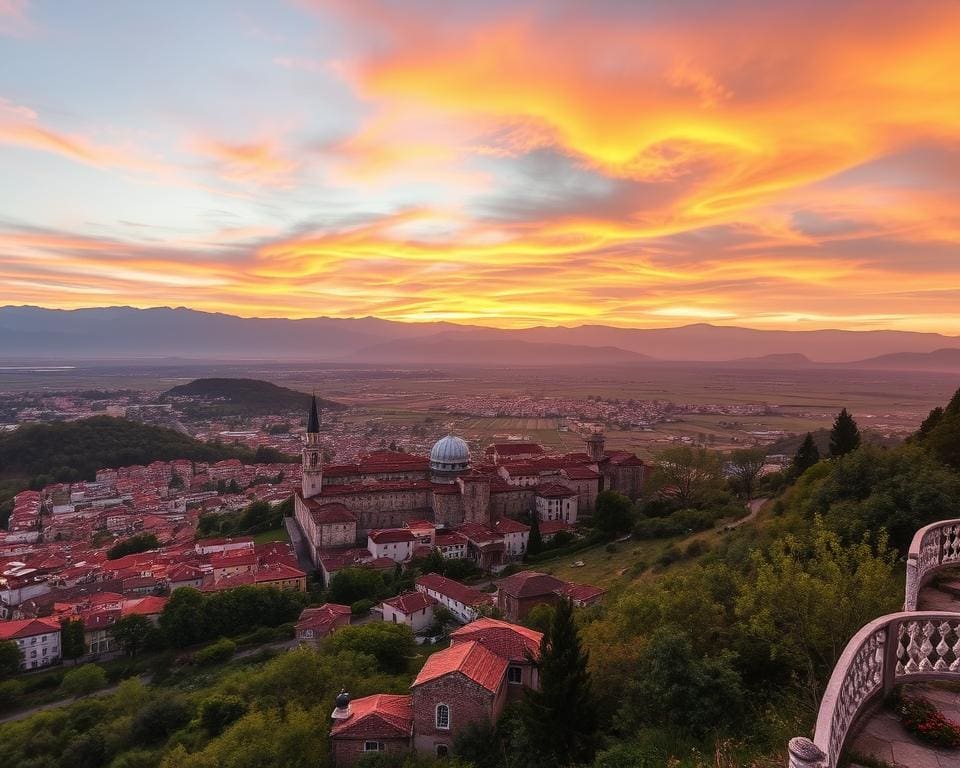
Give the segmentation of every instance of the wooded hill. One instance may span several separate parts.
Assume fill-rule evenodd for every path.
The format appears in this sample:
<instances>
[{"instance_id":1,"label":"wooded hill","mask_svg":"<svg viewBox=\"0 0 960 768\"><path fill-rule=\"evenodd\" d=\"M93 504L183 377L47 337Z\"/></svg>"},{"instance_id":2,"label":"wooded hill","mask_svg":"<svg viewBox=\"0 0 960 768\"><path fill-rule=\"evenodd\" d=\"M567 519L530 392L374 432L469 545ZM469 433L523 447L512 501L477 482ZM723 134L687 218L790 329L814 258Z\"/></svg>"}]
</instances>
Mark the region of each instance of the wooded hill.
<instances>
[{"instance_id":1,"label":"wooded hill","mask_svg":"<svg viewBox=\"0 0 960 768\"><path fill-rule=\"evenodd\" d=\"M200 402L205 410L216 411L217 415L267 415L290 411L299 411L306 415L310 406L311 395L261 380L244 378L201 378L187 384L176 386L164 393L165 397L185 397L194 398ZM320 409L338 411L347 407L335 401L317 398Z\"/></svg>"},{"instance_id":2,"label":"wooded hill","mask_svg":"<svg viewBox=\"0 0 960 768\"><path fill-rule=\"evenodd\" d=\"M247 448L199 441L173 430L106 416L97 417L71 422L29 425L0 436L0 477L19 477L58 482L93 480L98 469L149 463L158 460L188 459L198 461L216 461L233 458L249 462L254 461L254 453Z\"/></svg>"}]
</instances>

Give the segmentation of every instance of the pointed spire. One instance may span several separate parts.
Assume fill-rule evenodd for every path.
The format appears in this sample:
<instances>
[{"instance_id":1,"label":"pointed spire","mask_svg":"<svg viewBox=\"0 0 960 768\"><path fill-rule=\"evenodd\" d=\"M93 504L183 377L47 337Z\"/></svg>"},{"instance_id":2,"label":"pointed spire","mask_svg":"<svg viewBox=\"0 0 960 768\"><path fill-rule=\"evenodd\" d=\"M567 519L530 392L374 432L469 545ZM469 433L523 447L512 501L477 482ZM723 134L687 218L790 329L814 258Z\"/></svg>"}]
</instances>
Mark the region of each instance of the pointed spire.
<instances>
[{"instance_id":1,"label":"pointed spire","mask_svg":"<svg viewBox=\"0 0 960 768\"><path fill-rule=\"evenodd\" d=\"M307 433L320 433L320 426L318 408L316 394L314 393L312 397L311 408L307 429Z\"/></svg>"}]
</instances>

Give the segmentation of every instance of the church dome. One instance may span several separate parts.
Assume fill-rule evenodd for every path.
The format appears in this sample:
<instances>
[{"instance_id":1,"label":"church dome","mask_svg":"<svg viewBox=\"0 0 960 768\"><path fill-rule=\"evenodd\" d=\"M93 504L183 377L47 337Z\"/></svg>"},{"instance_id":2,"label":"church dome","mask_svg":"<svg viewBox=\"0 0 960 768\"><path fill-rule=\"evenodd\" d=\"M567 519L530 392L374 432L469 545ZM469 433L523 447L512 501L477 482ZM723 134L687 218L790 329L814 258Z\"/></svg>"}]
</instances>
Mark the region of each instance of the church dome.
<instances>
[{"instance_id":1,"label":"church dome","mask_svg":"<svg viewBox=\"0 0 960 768\"><path fill-rule=\"evenodd\" d=\"M430 464L432 469L438 471L461 471L468 468L470 460L469 447L463 439L449 434L435 443L431 450L430 457Z\"/></svg>"}]
</instances>

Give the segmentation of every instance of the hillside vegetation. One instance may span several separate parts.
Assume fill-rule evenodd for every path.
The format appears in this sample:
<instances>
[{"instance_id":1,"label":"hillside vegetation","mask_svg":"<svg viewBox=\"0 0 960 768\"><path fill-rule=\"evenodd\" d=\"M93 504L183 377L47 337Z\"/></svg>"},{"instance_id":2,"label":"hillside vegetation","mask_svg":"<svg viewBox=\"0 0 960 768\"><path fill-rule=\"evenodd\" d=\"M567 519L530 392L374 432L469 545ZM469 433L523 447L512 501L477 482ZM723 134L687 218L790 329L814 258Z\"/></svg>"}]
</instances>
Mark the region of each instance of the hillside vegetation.
<instances>
[{"instance_id":1,"label":"hillside vegetation","mask_svg":"<svg viewBox=\"0 0 960 768\"><path fill-rule=\"evenodd\" d=\"M293 390L263 380L242 378L201 378L186 384L173 387L164 394L170 397L191 397L203 402L203 411L209 415L269 415L285 411L300 411L305 414L310 406L311 395ZM318 405L324 410L343 410L345 406L337 402L318 398Z\"/></svg>"}]
</instances>

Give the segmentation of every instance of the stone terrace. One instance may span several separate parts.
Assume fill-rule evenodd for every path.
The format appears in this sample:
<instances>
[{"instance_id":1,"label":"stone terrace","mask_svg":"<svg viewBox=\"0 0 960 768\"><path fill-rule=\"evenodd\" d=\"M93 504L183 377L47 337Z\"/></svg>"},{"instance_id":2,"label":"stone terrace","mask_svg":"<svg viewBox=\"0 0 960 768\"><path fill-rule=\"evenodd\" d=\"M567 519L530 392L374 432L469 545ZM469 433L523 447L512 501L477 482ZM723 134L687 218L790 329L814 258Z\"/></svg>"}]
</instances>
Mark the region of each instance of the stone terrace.
<instances>
[{"instance_id":1,"label":"stone terrace","mask_svg":"<svg viewBox=\"0 0 960 768\"><path fill-rule=\"evenodd\" d=\"M851 757L871 758L894 768L960 768L960 750L935 749L916 740L902 727L897 716L883 705L865 723L847 751ZM960 572L942 572L935 580L920 591L917 610L960 611ZM944 683L906 685L905 690L909 695L920 696L929 700L949 719L960 724L960 685ZM850 768L857 768L858 764L855 759L851 759Z\"/></svg>"}]
</instances>

